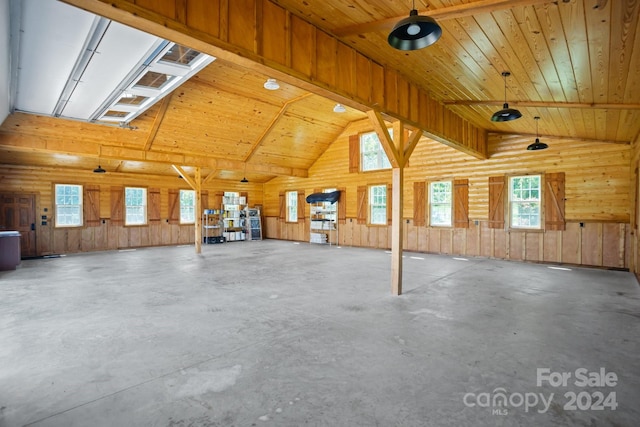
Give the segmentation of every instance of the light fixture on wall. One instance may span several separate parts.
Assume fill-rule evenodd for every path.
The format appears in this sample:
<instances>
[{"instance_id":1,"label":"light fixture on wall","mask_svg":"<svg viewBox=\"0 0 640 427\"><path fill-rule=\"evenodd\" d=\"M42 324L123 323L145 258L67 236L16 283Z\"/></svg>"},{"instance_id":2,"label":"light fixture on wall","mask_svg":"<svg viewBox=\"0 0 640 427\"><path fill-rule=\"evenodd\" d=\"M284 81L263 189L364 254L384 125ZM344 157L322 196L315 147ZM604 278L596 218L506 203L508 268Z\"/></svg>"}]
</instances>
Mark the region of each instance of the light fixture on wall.
<instances>
[{"instance_id":1,"label":"light fixture on wall","mask_svg":"<svg viewBox=\"0 0 640 427\"><path fill-rule=\"evenodd\" d=\"M270 90L276 90L280 88L280 86L277 81L277 80L272 78L268 78L264 85L263 85L265 89Z\"/></svg>"},{"instance_id":2,"label":"light fixture on wall","mask_svg":"<svg viewBox=\"0 0 640 427\"><path fill-rule=\"evenodd\" d=\"M99 164L98 167L93 170L93 173L106 173L106 171L107 170L103 169Z\"/></svg>"},{"instance_id":3,"label":"light fixture on wall","mask_svg":"<svg viewBox=\"0 0 640 427\"><path fill-rule=\"evenodd\" d=\"M335 113L342 113L346 112L346 109L342 104L338 103L334 106L333 111Z\"/></svg>"},{"instance_id":4,"label":"light fixture on wall","mask_svg":"<svg viewBox=\"0 0 640 427\"><path fill-rule=\"evenodd\" d=\"M504 84L505 102L503 105L503 109L495 112L491 118L491 121L497 122L501 122L510 121L520 118L522 116L521 112L516 109L509 108L509 106L506 100L506 78L511 75L509 71L505 71L501 73L504 78Z\"/></svg>"},{"instance_id":5,"label":"light fixture on wall","mask_svg":"<svg viewBox=\"0 0 640 427\"><path fill-rule=\"evenodd\" d=\"M536 121L536 138L534 143L530 144L527 148L527 150L535 151L538 150L542 150L548 148L548 144L540 142L538 132L538 120L541 118L538 116L533 117Z\"/></svg>"},{"instance_id":6,"label":"light fixture on wall","mask_svg":"<svg viewBox=\"0 0 640 427\"><path fill-rule=\"evenodd\" d=\"M435 43L440 37L442 33L442 29L433 18L426 16L420 16L415 8L415 0L414 0L412 9L408 18L403 19L396 24L388 37L388 43L394 48L405 51L415 50L427 47Z\"/></svg>"}]
</instances>

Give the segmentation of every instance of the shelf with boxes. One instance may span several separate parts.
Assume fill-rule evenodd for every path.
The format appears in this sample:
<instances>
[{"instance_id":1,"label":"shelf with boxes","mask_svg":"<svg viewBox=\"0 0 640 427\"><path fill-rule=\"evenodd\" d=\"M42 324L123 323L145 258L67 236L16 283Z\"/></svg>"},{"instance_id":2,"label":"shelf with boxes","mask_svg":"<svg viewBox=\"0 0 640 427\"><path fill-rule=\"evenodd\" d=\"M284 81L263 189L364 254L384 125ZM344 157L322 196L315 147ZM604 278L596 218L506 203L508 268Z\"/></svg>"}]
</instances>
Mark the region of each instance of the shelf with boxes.
<instances>
[{"instance_id":1,"label":"shelf with boxes","mask_svg":"<svg viewBox=\"0 0 640 427\"><path fill-rule=\"evenodd\" d=\"M310 243L326 244L331 245L333 244L338 245L338 230L337 211L339 191L330 191L332 192L314 193L308 196L306 200L310 205Z\"/></svg>"},{"instance_id":2,"label":"shelf with boxes","mask_svg":"<svg viewBox=\"0 0 640 427\"><path fill-rule=\"evenodd\" d=\"M242 241L246 240L246 197L238 197L224 195L222 209L223 236L226 241Z\"/></svg>"},{"instance_id":3,"label":"shelf with boxes","mask_svg":"<svg viewBox=\"0 0 640 427\"><path fill-rule=\"evenodd\" d=\"M203 232L202 231L203 239L203 243L207 244L220 243L224 243L225 239L223 235L223 231L222 210L210 209L205 209L203 212L203 218L202 222Z\"/></svg>"}]
</instances>

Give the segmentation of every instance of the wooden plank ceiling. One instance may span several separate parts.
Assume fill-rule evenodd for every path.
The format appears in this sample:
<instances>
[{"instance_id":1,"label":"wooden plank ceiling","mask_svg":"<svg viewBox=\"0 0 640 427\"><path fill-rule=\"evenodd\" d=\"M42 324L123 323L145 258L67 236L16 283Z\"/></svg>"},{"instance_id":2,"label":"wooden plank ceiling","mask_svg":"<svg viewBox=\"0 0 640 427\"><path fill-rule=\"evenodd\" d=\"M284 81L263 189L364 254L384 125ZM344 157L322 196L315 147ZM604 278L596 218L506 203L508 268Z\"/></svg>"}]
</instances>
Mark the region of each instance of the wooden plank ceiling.
<instances>
[{"instance_id":1,"label":"wooden plank ceiling","mask_svg":"<svg viewBox=\"0 0 640 427\"><path fill-rule=\"evenodd\" d=\"M640 133L640 0L475 0L438 0L414 2L420 13L433 16L443 28L443 35L434 46L411 52L395 51L385 40L394 23L407 16L412 6L410 0L270 0L277 5L341 41L377 63L394 70L473 125L491 132L527 135L535 134L534 116L540 116L539 135L625 143L633 142ZM15 113L0 128L2 163L91 169L99 163L108 171L176 175L170 164L203 167L203 177L213 172L218 179L240 180L245 174L252 182L264 182L279 175L306 176L307 170L350 122L366 118L366 112L347 107L347 113L337 114L331 110L340 96L328 98L325 93L281 82L281 90L267 91L262 86L269 75L219 58L164 100L131 123L135 130ZM506 102L523 113L521 120L494 124L489 117L505 103L504 70L512 73L506 81Z\"/></svg>"}]
</instances>

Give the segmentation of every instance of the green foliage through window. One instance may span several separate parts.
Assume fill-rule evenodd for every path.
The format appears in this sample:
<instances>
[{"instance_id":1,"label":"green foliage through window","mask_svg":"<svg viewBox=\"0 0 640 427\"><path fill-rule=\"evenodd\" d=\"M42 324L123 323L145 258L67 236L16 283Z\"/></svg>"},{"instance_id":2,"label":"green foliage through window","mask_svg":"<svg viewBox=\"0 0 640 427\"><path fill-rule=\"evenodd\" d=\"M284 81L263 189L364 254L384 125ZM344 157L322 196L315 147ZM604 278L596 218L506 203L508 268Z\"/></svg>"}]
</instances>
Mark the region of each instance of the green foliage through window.
<instances>
[{"instance_id":1,"label":"green foliage through window","mask_svg":"<svg viewBox=\"0 0 640 427\"><path fill-rule=\"evenodd\" d=\"M511 227L516 228L541 228L541 217L540 213L541 207L541 175L510 177L510 215Z\"/></svg>"},{"instance_id":2,"label":"green foliage through window","mask_svg":"<svg viewBox=\"0 0 640 427\"><path fill-rule=\"evenodd\" d=\"M391 165L376 133L374 132L360 134L361 171L368 171L386 169L390 169ZM392 128L388 131L392 137Z\"/></svg>"}]
</instances>

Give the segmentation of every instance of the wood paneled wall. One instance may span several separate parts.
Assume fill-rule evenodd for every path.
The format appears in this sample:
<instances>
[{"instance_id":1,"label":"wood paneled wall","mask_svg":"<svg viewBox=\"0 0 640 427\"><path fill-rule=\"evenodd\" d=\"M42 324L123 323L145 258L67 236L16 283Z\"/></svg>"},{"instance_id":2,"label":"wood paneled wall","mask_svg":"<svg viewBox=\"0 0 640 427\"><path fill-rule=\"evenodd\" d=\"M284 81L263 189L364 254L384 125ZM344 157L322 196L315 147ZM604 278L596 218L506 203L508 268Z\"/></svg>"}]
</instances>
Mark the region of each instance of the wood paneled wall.
<instances>
[{"instance_id":1,"label":"wood paneled wall","mask_svg":"<svg viewBox=\"0 0 640 427\"><path fill-rule=\"evenodd\" d=\"M179 178L144 175L109 173L102 175L96 175L89 171L66 169L35 168L11 166L0 166L0 193L25 193L36 194L36 237L37 255L44 255L82 252L152 246L183 244L193 244L195 240L194 225L183 225L171 223L169 219L169 191L181 189L190 190L189 186ZM90 227L85 220L84 227L70 228L55 228L54 184L77 184L92 188L94 193L99 189L99 224ZM159 189L160 203L159 221L150 221L146 226L125 226L111 221L111 188L126 186L153 188ZM203 209L221 207L215 205L215 193L225 191L248 192L248 202L251 206L263 204L262 184L243 184L230 181L219 181L213 180L202 189L208 193ZM41 225L40 216L47 216L47 225Z\"/></svg>"},{"instance_id":2,"label":"wood paneled wall","mask_svg":"<svg viewBox=\"0 0 640 427\"><path fill-rule=\"evenodd\" d=\"M421 139L410 160L410 165L405 171L404 217L407 223L404 228L404 247L409 250L470 256L483 256L517 260L539 261L624 268L629 268L631 260L631 184L630 169L632 150L630 145L541 137L551 147L543 151L532 152L525 149L535 137L491 134L489 138L489 160L480 160L427 138ZM290 224L278 220L278 194L282 191L303 189L307 192L323 188L346 188L346 223L340 226L340 243L344 245L390 248L390 227L356 224L357 186L391 183L391 171L356 173L349 173L349 136L372 130L371 122L364 120L351 125L311 168L307 179L277 178L264 185L265 221L265 236L273 238L305 241L309 238L308 223ZM565 172L565 205L566 231L519 231L488 228L488 207L489 177L503 175ZM469 228L439 228L413 225L413 195L414 183L442 179L469 179Z\"/></svg>"}]
</instances>

